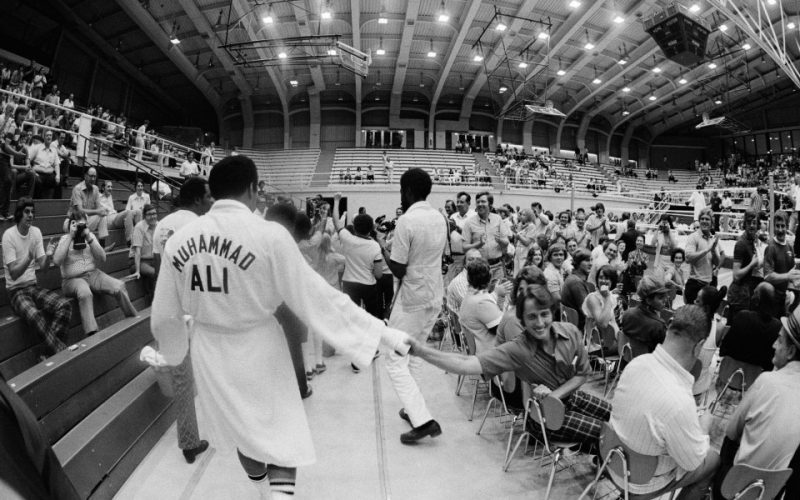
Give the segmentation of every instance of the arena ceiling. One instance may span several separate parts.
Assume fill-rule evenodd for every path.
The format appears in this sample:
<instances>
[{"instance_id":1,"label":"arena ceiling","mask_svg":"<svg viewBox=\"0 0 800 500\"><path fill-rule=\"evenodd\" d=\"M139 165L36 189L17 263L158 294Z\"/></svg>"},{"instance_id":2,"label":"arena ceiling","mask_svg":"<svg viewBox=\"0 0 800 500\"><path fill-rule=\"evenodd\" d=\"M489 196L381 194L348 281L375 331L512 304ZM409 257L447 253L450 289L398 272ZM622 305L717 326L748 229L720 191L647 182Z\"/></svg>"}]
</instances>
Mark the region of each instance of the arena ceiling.
<instances>
[{"instance_id":1,"label":"arena ceiling","mask_svg":"<svg viewBox=\"0 0 800 500\"><path fill-rule=\"evenodd\" d=\"M197 95L198 90L218 111L240 101L257 109L267 107L287 110L307 105L308 96L319 93L322 105L385 107L396 117L401 109L416 109L430 116L446 110L468 119L473 111L501 115L521 99L549 100L571 120L602 115L616 129L627 124L646 125L654 135L697 120L702 113L736 115L793 93L796 88L754 42L716 11L713 2L684 0L712 30L707 48L715 57L689 69L667 59L643 28L642 20L669 2L652 0L296 0L44 0L71 15L63 17L80 29L95 33L111 51L125 58L152 85L171 95ZM363 79L335 65L334 58L281 64L278 46L259 51L269 66L238 65L225 43L282 39L336 34L342 42L372 56L368 77ZM787 19L800 25L797 4L770 0L769 14L778 29ZM798 59L797 29L792 23L786 48L792 61ZM507 26L503 32L496 29L500 22ZM754 9L756 0L744 1Z\"/></svg>"}]
</instances>

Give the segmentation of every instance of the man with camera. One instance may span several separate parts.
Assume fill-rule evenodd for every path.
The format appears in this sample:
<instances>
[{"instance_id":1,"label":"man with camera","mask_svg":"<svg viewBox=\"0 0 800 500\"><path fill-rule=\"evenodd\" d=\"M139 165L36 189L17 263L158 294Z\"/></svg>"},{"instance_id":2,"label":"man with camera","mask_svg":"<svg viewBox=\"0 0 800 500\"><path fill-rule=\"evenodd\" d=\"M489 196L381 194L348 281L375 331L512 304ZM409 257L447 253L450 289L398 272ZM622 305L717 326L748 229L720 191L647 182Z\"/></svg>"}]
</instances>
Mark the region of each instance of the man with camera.
<instances>
[{"instance_id":1,"label":"man with camera","mask_svg":"<svg viewBox=\"0 0 800 500\"><path fill-rule=\"evenodd\" d=\"M60 266L62 278L62 291L68 297L77 298L84 332L88 336L97 332L98 327L94 314L93 293L102 293L113 295L126 316L135 316L137 312L130 300L124 283L109 276L96 267L98 262L105 262L106 254L100 241L90 230L85 216L82 212L75 210L65 224L65 235L61 237L53 256L54 263Z\"/></svg>"},{"instance_id":2,"label":"man with camera","mask_svg":"<svg viewBox=\"0 0 800 500\"><path fill-rule=\"evenodd\" d=\"M97 183L97 170L93 167L89 167L84 174L84 180L77 184L73 187L68 216L71 218L73 213L79 213L86 217L87 227L93 232L97 232L101 247L105 247L105 240L108 236L107 221L108 210L101 205L100 200L100 193Z\"/></svg>"}]
</instances>

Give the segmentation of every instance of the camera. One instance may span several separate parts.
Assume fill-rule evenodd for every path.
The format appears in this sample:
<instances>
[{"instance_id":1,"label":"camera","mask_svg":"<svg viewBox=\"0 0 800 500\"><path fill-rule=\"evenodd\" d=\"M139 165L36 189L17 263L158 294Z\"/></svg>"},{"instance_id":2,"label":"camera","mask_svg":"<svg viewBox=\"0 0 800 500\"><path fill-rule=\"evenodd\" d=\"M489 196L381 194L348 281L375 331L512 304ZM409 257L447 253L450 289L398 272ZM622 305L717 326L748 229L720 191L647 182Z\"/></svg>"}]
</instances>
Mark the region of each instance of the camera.
<instances>
[{"instance_id":1,"label":"camera","mask_svg":"<svg viewBox=\"0 0 800 500\"><path fill-rule=\"evenodd\" d=\"M84 234L83 234L87 226L83 221L79 223L75 223L75 231L73 239L73 249L78 250L83 250L86 246L86 240Z\"/></svg>"},{"instance_id":2,"label":"camera","mask_svg":"<svg viewBox=\"0 0 800 500\"><path fill-rule=\"evenodd\" d=\"M385 214L375 219L378 226L377 231L384 233L388 233L394 231L396 226L396 222L392 220L387 220Z\"/></svg>"}]
</instances>

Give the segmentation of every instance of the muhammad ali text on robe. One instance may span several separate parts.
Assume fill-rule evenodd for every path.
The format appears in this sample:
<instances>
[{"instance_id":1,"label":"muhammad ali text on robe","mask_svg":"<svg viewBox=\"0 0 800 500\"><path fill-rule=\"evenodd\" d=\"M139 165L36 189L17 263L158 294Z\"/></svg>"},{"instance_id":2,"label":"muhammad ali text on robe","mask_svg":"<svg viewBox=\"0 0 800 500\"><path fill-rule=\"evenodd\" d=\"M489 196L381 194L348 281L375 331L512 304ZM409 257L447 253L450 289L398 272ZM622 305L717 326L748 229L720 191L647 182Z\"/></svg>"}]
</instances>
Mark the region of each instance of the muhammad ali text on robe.
<instances>
[{"instance_id":1,"label":"muhammad ali text on robe","mask_svg":"<svg viewBox=\"0 0 800 500\"><path fill-rule=\"evenodd\" d=\"M207 240L205 236L201 234L187 239L173 257L172 264L181 274L186 263L194 254L210 254L227 260L242 270L247 270L255 260L255 255L251 252L244 250L242 245L235 244L234 240L215 235L209 236ZM221 273L215 272L210 265L205 265L205 269L199 268L197 264L193 264L191 271L191 291L228 293L228 266L222 267Z\"/></svg>"}]
</instances>

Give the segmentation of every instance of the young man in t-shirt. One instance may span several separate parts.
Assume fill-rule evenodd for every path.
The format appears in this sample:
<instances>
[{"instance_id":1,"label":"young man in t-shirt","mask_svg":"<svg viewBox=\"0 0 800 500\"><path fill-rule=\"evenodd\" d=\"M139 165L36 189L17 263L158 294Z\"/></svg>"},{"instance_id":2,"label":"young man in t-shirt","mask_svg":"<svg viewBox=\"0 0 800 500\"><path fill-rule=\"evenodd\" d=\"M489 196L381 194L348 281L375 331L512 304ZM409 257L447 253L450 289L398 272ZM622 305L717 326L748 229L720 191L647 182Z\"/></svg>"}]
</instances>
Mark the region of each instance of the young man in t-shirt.
<instances>
[{"instance_id":1,"label":"young man in t-shirt","mask_svg":"<svg viewBox=\"0 0 800 500\"><path fill-rule=\"evenodd\" d=\"M786 309L786 295L789 284L800 279L800 270L795 269L794 253L792 248L786 240L787 226L787 218L784 212L780 211L775 214L773 221L774 239L769 244L764 253L764 264L763 269L764 279L775 287L776 301L780 307L781 315Z\"/></svg>"},{"instance_id":2,"label":"young man in t-shirt","mask_svg":"<svg viewBox=\"0 0 800 500\"><path fill-rule=\"evenodd\" d=\"M37 285L35 270L47 268L55 250L55 243L51 240L45 253L41 231L32 224L34 217L34 204L30 198L21 198L18 203L14 213L15 225L5 231L2 238L3 262L7 291L13 312L18 315L41 336L53 354L67 348L63 340L69 326L72 310L69 300L57 292L49 291Z\"/></svg>"}]
</instances>

